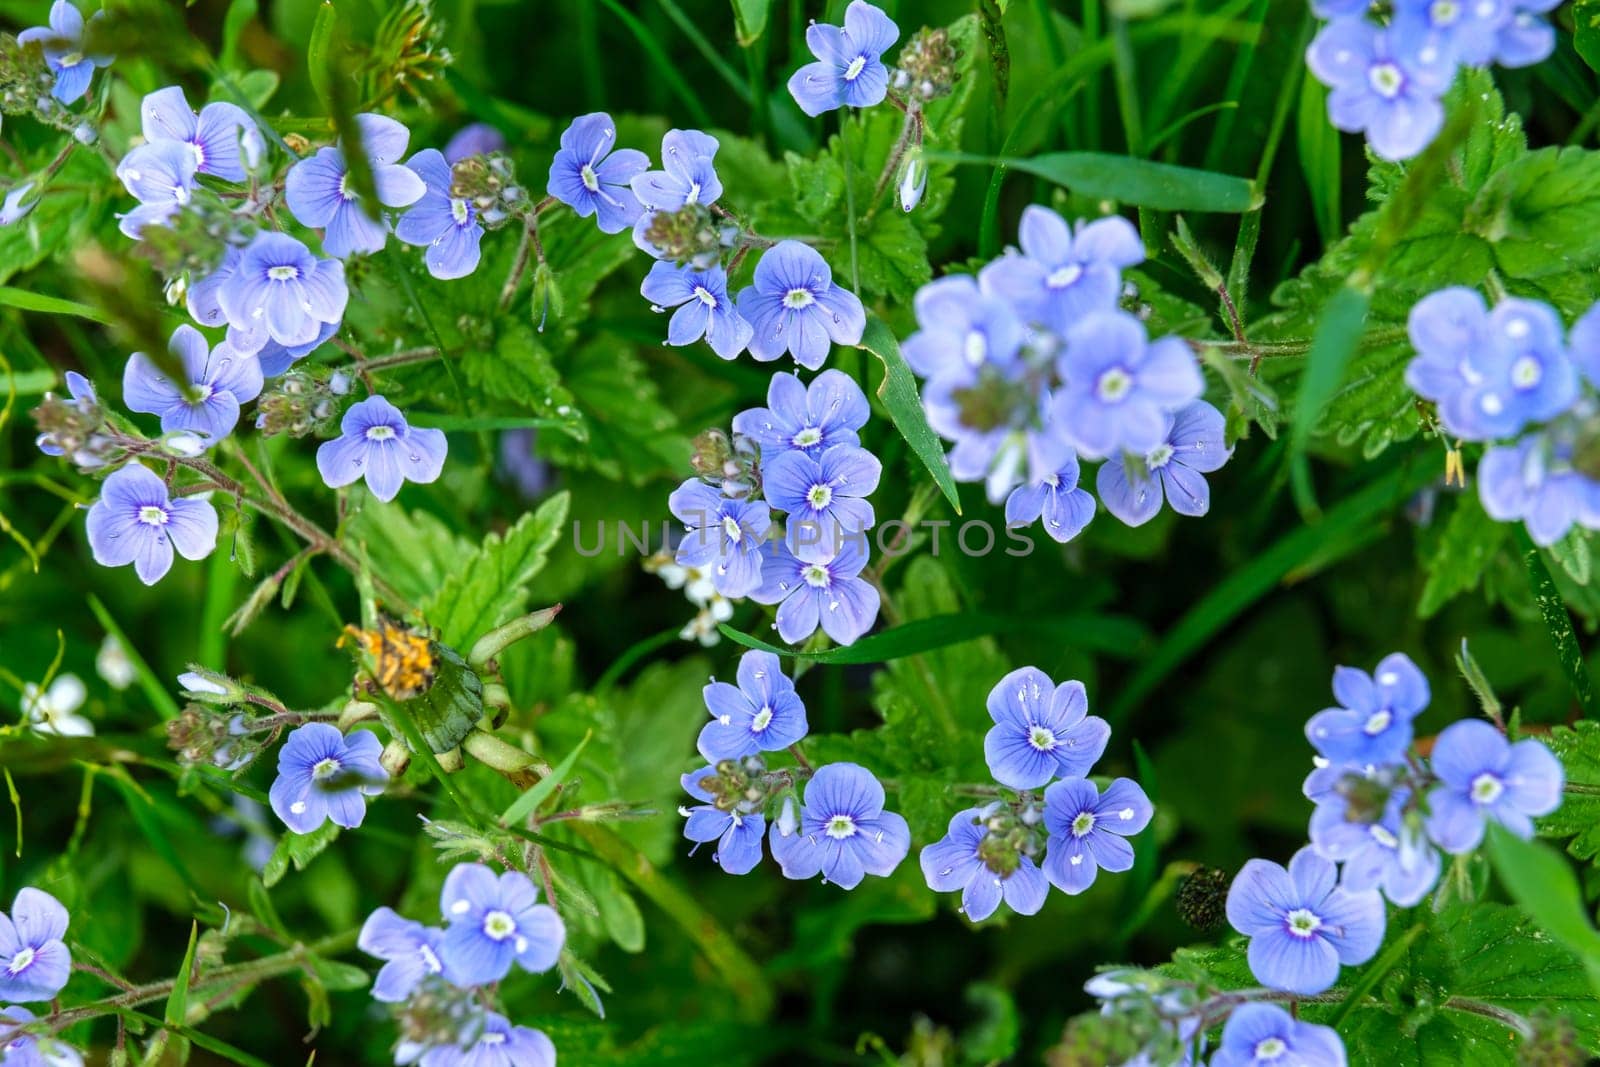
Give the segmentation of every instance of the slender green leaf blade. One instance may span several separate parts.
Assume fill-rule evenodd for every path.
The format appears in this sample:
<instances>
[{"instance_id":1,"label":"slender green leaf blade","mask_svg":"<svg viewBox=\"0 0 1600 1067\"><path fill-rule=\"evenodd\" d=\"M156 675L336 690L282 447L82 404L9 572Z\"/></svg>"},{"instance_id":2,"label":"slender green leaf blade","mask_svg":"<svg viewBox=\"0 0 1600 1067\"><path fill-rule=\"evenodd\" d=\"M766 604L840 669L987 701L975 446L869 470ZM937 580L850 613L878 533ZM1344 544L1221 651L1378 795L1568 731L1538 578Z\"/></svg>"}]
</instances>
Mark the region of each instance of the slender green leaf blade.
<instances>
[{"instance_id":1,"label":"slender green leaf blade","mask_svg":"<svg viewBox=\"0 0 1600 1067\"><path fill-rule=\"evenodd\" d=\"M507 825L519 822L533 812L569 777L579 758L593 737L593 730L587 731L583 738L568 754L565 758L537 783L514 801L501 815L500 822Z\"/></svg>"},{"instance_id":2,"label":"slender green leaf blade","mask_svg":"<svg viewBox=\"0 0 1600 1067\"><path fill-rule=\"evenodd\" d=\"M1307 450L1313 433L1327 405L1339 388L1351 358L1361 340L1371 296L1362 290L1346 286L1335 293L1324 308L1316 329L1292 415L1289 448L1294 496L1303 514L1315 511Z\"/></svg>"},{"instance_id":3,"label":"slender green leaf blade","mask_svg":"<svg viewBox=\"0 0 1600 1067\"><path fill-rule=\"evenodd\" d=\"M932 475L936 483L957 514L961 513L960 500L939 439L928 425L914 377L900 350L893 332L879 319L870 315L860 346L878 357L885 369L885 378L877 393L895 426Z\"/></svg>"},{"instance_id":4,"label":"slender green leaf blade","mask_svg":"<svg viewBox=\"0 0 1600 1067\"><path fill-rule=\"evenodd\" d=\"M187 1013L187 1001L198 937L198 923L194 921L191 925L191 933L183 962L165 1006L164 1013L164 1021L169 1026L183 1026Z\"/></svg>"},{"instance_id":5,"label":"slender green leaf blade","mask_svg":"<svg viewBox=\"0 0 1600 1067\"><path fill-rule=\"evenodd\" d=\"M1085 198L1109 200L1159 210L1240 214L1259 205L1254 185L1248 179L1127 156L1090 152L1058 152L1026 157L991 157L958 153L928 152L925 157L933 161L1010 167L1052 181Z\"/></svg>"}]
</instances>

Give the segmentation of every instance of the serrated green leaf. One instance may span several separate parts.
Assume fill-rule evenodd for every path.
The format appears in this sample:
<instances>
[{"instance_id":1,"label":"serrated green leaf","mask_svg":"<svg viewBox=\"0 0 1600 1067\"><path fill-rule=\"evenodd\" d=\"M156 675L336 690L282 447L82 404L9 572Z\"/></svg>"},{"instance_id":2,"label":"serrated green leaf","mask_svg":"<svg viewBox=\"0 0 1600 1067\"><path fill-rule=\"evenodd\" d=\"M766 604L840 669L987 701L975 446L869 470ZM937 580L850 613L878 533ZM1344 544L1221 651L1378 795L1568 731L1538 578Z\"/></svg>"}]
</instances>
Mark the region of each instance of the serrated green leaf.
<instances>
[{"instance_id":1,"label":"serrated green leaf","mask_svg":"<svg viewBox=\"0 0 1600 1067\"><path fill-rule=\"evenodd\" d=\"M940 442L928 424L913 375L901 352L894 334L881 320L869 315L860 346L878 357L884 366L885 376L877 394L895 426L927 469L945 497L957 513L961 513L960 500Z\"/></svg>"},{"instance_id":2,"label":"serrated green leaf","mask_svg":"<svg viewBox=\"0 0 1600 1067\"><path fill-rule=\"evenodd\" d=\"M547 498L536 511L525 515L503 535L491 533L471 556L463 561L420 604L423 614L438 631L443 642L459 649L468 649L474 640L519 614L526 606L529 584L546 565L550 552L564 529L570 498L565 491Z\"/></svg>"},{"instance_id":3,"label":"serrated green leaf","mask_svg":"<svg viewBox=\"0 0 1600 1067\"><path fill-rule=\"evenodd\" d=\"M1563 764L1567 791L1560 808L1539 820L1538 827L1541 836L1557 839L1567 839L1566 850L1576 858L1594 862L1600 859L1600 722L1582 720L1570 726L1554 726L1544 740Z\"/></svg>"},{"instance_id":4,"label":"serrated green leaf","mask_svg":"<svg viewBox=\"0 0 1600 1067\"><path fill-rule=\"evenodd\" d=\"M291 863L296 871L302 871L337 838L340 828L330 820L315 830L305 834L287 832L279 839L262 872L262 881L265 887L271 889L285 876Z\"/></svg>"},{"instance_id":5,"label":"serrated green leaf","mask_svg":"<svg viewBox=\"0 0 1600 1067\"><path fill-rule=\"evenodd\" d=\"M1584 964L1596 989L1600 991L1600 932L1596 931L1577 879L1567 861L1558 853L1535 841L1524 841L1492 821L1488 827L1487 850L1497 875L1515 902L1523 908L1539 926L1578 957Z\"/></svg>"},{"instance_id":6,"label":"serrated green leaf","mask_svg":"<svg viewBox=\"0 0 1600 1067\"><path fill-rule=\"evenodd\" d=\"M1459 594L1480 587L1485 569L1509 537L1510 527L1490 518L1484 511L1476 492L1467 492L1454 497L1454 504L1426 564L1427 580L1417 607L1419 617L1428 618Z\"/></svg>"}]
</instances>

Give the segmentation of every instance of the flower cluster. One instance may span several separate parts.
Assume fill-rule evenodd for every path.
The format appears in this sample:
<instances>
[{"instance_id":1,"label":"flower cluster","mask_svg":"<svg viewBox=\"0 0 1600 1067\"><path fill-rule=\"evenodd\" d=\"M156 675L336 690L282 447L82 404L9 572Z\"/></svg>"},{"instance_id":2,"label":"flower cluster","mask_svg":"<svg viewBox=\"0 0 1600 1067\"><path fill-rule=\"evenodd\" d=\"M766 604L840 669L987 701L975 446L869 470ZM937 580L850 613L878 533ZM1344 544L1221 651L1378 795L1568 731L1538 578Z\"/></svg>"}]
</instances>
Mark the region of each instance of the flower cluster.
<instances>
[{"instance_id":1,"label":"flower cluster","mask_svg":"<svg viewBox=\"0 0 1600 1067\"><path fill-rule=\"evenodd\" d=\"M985 806L966 809L952 818L946 837L922 850L921 864L928 886L938 892L962 891L962 910L973 922L988 918L1002 901L1019 914L1032 915L1042 908L1051 884L1070 896L1084 892L1095 882L1098 871L1121 872L1131 869L1135 853L1126 839L1146 829L1154 808L1139 785L1126 777L1113 780L1103 790L1087 777L1109 743L1110 727L1103 719L1089 715L1084 684L1073 679L1058 685L1036 667L1023 667L1002 678L988 695L987 708L995 724L985 738L985 758L995 779L1011 790ZM1032 791L1045 786L1041 799Z\"/></svg>"},{"instance_id":2,"label":"flower cluster","mask_svg":"<svg viewBox=\"0 0 1600 1067\"><path fill-rule=\"evenodd\" d=\"M1501 299L1491 311L1477 291L1454 286L1428 295L1411 310L1408 328L1417 355L1406 368L1406 381L1415 392L1436 404L1440 427L1459 440L1489 443L1478 466L1478 491L1485 511L1499 522L1523 521L1532 540L1543 547L1562 539L1574 525L1600 530L1600 470L1593 469L1587 455L1600 421L1594 386L1600 383L1600 304L1593 307L1567 332L1552 307L1540 302L1516 298Z\"/></svg>"},{"instance_id":3,"label":"flower cluster","mask_svg":"<svg viewBox=\"0 0 1600 1067\"><path fill-rule=\"evenodd\" d=\"M1548 57L1555 48L1555 32L1543 16L1557 6L1554 0L1516 0L1470 3L1447 0L1395 0L1389 20L1381 25L1367 17L1373 5L1369 0L1312 0L1313 13L1328 21L1307 49L1307 66L1330 89L1326 107L1331 124L1342 131L1364 133L1374 153L1387 161L1413 158L1434 139L1444 124L1442 98L1460 67L1530 66Z\"/></svg>"},{"instance_id":4,"label":"flower cluster","mask_svg":"<svg viewBox=\"0 0 1600 1067\"><path fill-rule=\"evenodd\" d=\"M790 644L805 641L819 629L840 645L852 643L873 626L879 610L879 592L862 574L871 550L868 535L877 518L867 498L877 488L883 467L878 459L860 446L857 434L870 414L865 394L847 374L827 369L806 385L786 371L775 374L769 384L767 407L747 410L734 417L732 438L719 432L703 435L693 463L700 476L687 480L669 497L669 508L687 529L675 552L677 565L706 571L716 592L730 600L748 596L761 604L776 605L775 629ZM773 521L774 510L788 516L781 530Z\"/></svg>"},{"instance_id":5,"label":"flower cluster","mask_svg":"<svg viewBox=\"0 0 1600 1067\"><path fill-rule=\"evenodd\" d=\"M104 13L98 12L86 23L78 7L69 0L55 0L50 10L47 26L28 28L19 33L16 39L19 45L27 46L37 43L53 80L50 95L64 105L71 105L88 93L95 69L109 66L114 56L90 53L86 47L86 35L92 25L102 19Z\"/></svg>"},{"instance_id":6,"label":"flower cluster","mask_svg":"<svg viewBox=\"0 0 1600 1067\"><path fill-rule=\"evenodd\" d=\"M1491 820L1524 839L1533 835L1533 817L1551 813L1560 805L1563 783L1562 765L1543 744L1530 738L1512 743L1497 726L1476 719L1454 723L1438 735L1426 764L1413 750L1413 723L1431 698L1427 680L1409 657L1397 652L1383 659L1372 674L1350 667L1337 667L1332 686L1338 706L1320 712L1307 723L1307 736L1318 752L1317 766L1305 783L1305 794L1317 805L1310 821L1310 845L1296 853L1286 868L1265 859L1250 859L1235 879L1227 901L1228 920L1250 939L1249 962L1254 976L1266 986L1303 995L1319 994L1335 983L1341 966L1366 962L1383 942L1386 900L1398 907L1415 907L1433 887L1441 870L1439 850L1458 855L1478 847Z\"/></svg>"},{"instance_id":7,"label":"flower cluster","mask_svg":"<svg viewBox=\"0 0 1600 1067\"><path fill-rule=\"evenodd\" d=\"M699 803L679 809L686 820L684 836L697 844L715 843L714 861L729 874L746 874L760 863L764 837L785 877L802 880L818 877L850 890L868 875L889 876L905 857L910 847L909 827L900 815L884 810L885 790L871 772L853 763L833 763L812 770L802 761L799 768L769 771L763 754L791 749L808 733L805 707L775 655L753 650L740 658L736 685L713 681L703 689L710 720L702 730L696 747L708 766L682 777L683 788ZM777 812L769 831L767 815Z\"/></svg>"},{"instance_id":8,"label":"flower cluster","mask_svg":"<svg viewBox=\"0 0 1600 1067\"><path fill-rule=\"evenodd\" d=\"M395 1056L396 1064L419 1064L423 1067L555 1067L554 1043L540 1030L512 1024L491 1006L498 984L515 966L530 973L544 973L556 965L565 946L566 930L555 909L538 901L538 891L526 875L518 871L495 872L481 863L465 863L455 866L446 877L439 902L444 928L426 926L382 906L368 917L357 940L360 950L385 962L372 986L373 999L394 1006L402 1032Z\"/></svg>"},{"instance_id":9,"label":"flower cluster","mask_svg":"<svg viewBox=\"0 0 1600 1067\"><path fill-rule=\"evenodd\" d=\"M18 1005L51 1001L63 990L72 974L72 955L64 941L70 919L67 909L52 895L31 886L18 891L9 913L0 912L0 1005L10 1001L11 1005L0 1007L0 1063L60 1067L81 1067L83 1061L79 1052L53 1036L42 1036L19 1029L35 1020L32 1012Z\"/></svg>"},{"instance_id":10,"label":"flower cluster","mask_svg":"<svg viewBox=\"0 0 1600 1067\"><path fill-rule=\"evenodd\" d=\"M1174 336L1151 341L1141 320L1119 308L1123 270L1144 260L1138 231L1120 216L1071 225L1050 209L1035 205L1024 210L1019 232L1020 246L984 267L976 277L955 274L926 284L914 300L919 330L902 346L908 364L925 381L924 402L930 426L953 444L948 463L956 481L984 483L991 503L1005 502L1007 525L1024 526L1043 518L1045 531L1060 543L1075 537L1094 517L1095 499L1080 486L1080 460L1103 460L1096 481L1101 500L1122 521L1135 527L1151 519L1166 501L1178 514L1204 515L1209 507L1209 488L1203 475L1219 469L1229 457L1221 413L1200 399L1204 382L1190 346Z\"/></svg>"}]
</instances>

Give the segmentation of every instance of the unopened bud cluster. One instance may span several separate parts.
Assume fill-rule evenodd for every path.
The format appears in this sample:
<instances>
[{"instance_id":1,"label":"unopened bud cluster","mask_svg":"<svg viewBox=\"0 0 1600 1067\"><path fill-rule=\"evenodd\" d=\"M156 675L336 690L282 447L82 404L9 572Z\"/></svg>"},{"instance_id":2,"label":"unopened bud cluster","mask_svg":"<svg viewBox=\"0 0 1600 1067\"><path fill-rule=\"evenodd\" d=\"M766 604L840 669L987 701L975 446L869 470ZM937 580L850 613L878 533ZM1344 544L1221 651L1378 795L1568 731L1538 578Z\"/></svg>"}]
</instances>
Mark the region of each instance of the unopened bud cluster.
<instances>
[{"instance_id":1,"label":"unopened bud cluster","mask_svg":"<svg viewBox=\"0 0 1600 1067\"><path fill-rule=\"evenodd\" d=\"M995 801L980 810L977 822L985 828L985 835L979 843L978 856L987 869L1004 879L1021 867L1021 857L1038 858L1044 851L1043 813L1037 804L1027 797L1016 802Z\"/></svg>"},{"instance_id":2,"label":"unopened bud cluster","mask_svg":"<svg viewBox=\"0 0 1600 1067\"><path fill-rule=\"evenodd\" d=\"M892 76L893 88L923 101L930 101L948 95L960 77L957 66L962 54L952 43L947 28L923 28L913 36L902 51Z\"/></svg>"},{"instance_id":3,"label":"unopened bud cluster","mask_svg":"<svg viewBox=\"0 0 1600 1067\"><path fill-rule=\"evenodd\" d=\"M703 432L693 440L690 463L695 473L705 482L722 490L723 494L731 499L741 500L760 493L762 482L758 444L746 435L736 433L731 436L714 427Z\"/></svg>"},{"instance_id":4,"label":"unopened bud cluster","mask_svg":"<svg viewBox=\"0 0 1600 1067\"><path fill-rule=\"evenodd\" d=\"M284 435L295 438L329 433L339 409L338 397L349 390L349 378L343 374L323 375L306 369L292 369L269 381L257 401L257 426L267 437Z\"/></svg>"},{"instance_id":5,"label":"unopened bud cluster","mask_svg":"<svg viewBox=\"0 0 1600 1067\"><path fill-rule=\"evenodd\" d=\"M672 211L657 211L651 217L644 235L646 242L661 252L662 259L704 271L720 264L724 249L732 246L740 232L734 223L719 219L703 204L693 203Z\"/></svg>"},{"instance_id":6,"label":"unopened bud cluster","mask_svg":"<svg viewBox=\"0 0 1600 1067\"><path fill-rule=\"evenodd\" d=\"M707 774L698 781L697 785L711 795L713 805L720 811L750 814L763 810L771 789L765 761L757 754L738 759L725 759L715 765L713 774Z\"/></svg>"},{"instance_id":7,"label":"unopened bud cluster","mask_svg":"<svg viewBox=\"0 0 1600 1067\"><path fill-rule=\"evenodd\" d=\"M38 429L36 444L48 454L64 456L82 471L91 471L103 467L121 451L113 439L106 431L105 415L96 398L91 394L78 397L61 397L48 392L40 404L32 410L31 415Z\"/></svg>"},{"instance_id":8,"label":"unopened bud cluster","mask_svg":"<svg viewBox=\"0 0 1600 1067\"><path fill-rule=\"evenodd\" d=\"M246 199L234 207L210 190L201 187L196 189L183 210L173 214L166 225L144 227L136 251L147 259L157 271L170 281L204 278L212 274L221 266L229 248L243 247L251 241L259 230L258 218L264 205L255 199Z\"/></svg>"},{"instance_id":9,"label":"unopened bud cluster","mask_svg":"<svg viewBox=\"0 0 1600 1067\"><path fill-rule=\"evenodd\" d=\"M485 156L471 156L457 162L452 169L451 198L468 202L476 211L479 219L488 230L500 228L513 218L521 217L529 207L526 188L517 184L513 161L502 153L493 153Z\"/></svg>"},{"instance_id":10,"label":"unopened bud cluster","mask_svg":"<svg viewBox=\"0 0 1600 1067\"><path fill-rule=\"evenodd\" d=\"M46 64L40 44L22 45L12 33L0 33L0 113L7 115L27 115L62 130L72 129L78 121L70 110L52 97L51 92L54 82L54 75Z\"/></svg>"}]
</instances>

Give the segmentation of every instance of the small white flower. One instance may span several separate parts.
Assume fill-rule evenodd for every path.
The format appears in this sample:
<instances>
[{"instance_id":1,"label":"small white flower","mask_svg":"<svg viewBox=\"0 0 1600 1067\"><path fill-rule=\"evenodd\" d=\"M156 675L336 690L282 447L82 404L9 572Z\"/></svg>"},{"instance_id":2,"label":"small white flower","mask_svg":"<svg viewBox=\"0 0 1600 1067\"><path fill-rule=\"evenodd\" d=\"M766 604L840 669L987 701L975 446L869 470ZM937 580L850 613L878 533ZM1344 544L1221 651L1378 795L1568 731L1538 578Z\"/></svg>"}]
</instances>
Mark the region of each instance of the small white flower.
<instances>
[{"instance_id":1,"label":"small white flower","mask_svg":"<svg viewBox=\"0 0 1600 1067\"><path fill-rule=\"evenodd\" d=\"M66 673L56 677L47 690L42 691L34 682L24 685L22 705L24 713L32 729L40 735L71 737L88 737L94 734L93 724L85 717L76 713L86 700L87 692L84 683L74 674Z\"/></svg>"},{"instance_id":2,"label":"small white flower","mask_svg":"<svg viewBox=\"0 0 1600 1067\"><path fill-rule=\"evenodd\" d=\"M127 689L135 680L136 672L127 651L119 639L113 635L107 633L96 656L96 670L100 677L109 685L118 691Z\"/></svg>"}]
</instances>

